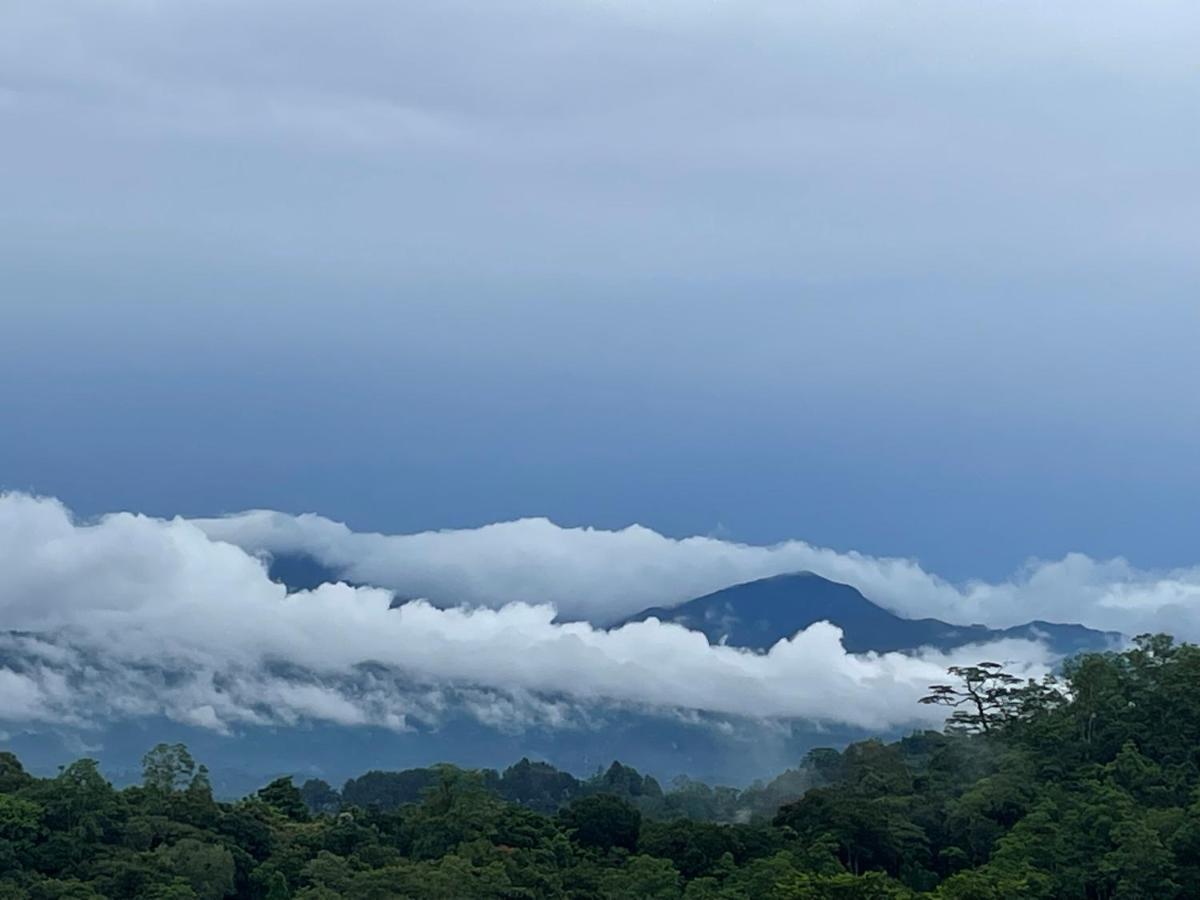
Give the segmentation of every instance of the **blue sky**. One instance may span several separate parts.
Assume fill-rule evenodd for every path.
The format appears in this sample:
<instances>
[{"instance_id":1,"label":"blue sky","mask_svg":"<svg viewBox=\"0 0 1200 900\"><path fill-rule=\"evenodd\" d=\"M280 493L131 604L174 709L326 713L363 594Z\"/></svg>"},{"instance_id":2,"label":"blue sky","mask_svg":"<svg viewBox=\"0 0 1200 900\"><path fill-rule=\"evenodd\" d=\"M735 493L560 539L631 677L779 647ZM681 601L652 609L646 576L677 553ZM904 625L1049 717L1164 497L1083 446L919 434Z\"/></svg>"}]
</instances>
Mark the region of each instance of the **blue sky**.
<instances>
[{"instance_id":1,"label":"blue sky","mask_svg":"<svg viewBox=\"0 0 1200 900\"><path fill-rule=\"evenodd\" d=\"M429 3L91 4L44 0L6 4L0 19L0 487L57 495L82 514L121 509L196 516L256 507L319 512L361 528L400 531L474 525L532 515L611 528L637 521L670 535L713 534L759 543L795 537L842 549L913 557L950 578L1007 576L1029 556L1122 555L1146 568L1193 564L1200 493L1200 356L1200 127L1196 123L1200 14L1192 3L1028 3Z\"/></svg>"}]
</instances>

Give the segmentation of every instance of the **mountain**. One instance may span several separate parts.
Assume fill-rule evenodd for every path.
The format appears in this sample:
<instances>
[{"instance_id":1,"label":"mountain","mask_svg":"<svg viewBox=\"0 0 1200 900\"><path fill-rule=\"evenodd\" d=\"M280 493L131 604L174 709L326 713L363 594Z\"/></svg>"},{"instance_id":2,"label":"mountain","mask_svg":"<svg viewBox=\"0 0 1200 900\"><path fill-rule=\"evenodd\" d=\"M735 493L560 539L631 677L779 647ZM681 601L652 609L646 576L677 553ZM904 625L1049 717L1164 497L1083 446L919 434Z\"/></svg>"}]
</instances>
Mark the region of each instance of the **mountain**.
<instances>
[{"instance_id":1,"label":"mountain","mask_svg":"<svg viewBox=\"0 0 1200 900\"><path fill-rule=\"evenodd\" d=\"M851 652L911 650L926 646L946 650L967 644L1010 638L1044 640L1057 652L1065 654L1111 648L1123 637L1119 633L1098 631L1078 624L1060 624L1036 621L999 630L980 625L959 626L934 619L905 619L871 602L859 590L806 571L775 576L735 585L669 608L652 607L626 619L621 624L655 618L705 633L711 643L764 650L816 622L828 621L843 629L845 648Z\"/></svg>"},{"instance_id":2,"label":"mountain","mask_svg":"<svg viewBox=\"0 0 1200 900\"><path fill-rule=\"evenodd\" d=\"M901 617L872 602L854 587L807 572L795 572L740 583L671 607L651 607L621 621L617 625L654 618L703 632L711 643L764 650L814 623L827 620L843 629L843 644L849 652L883 652L915 650L920 647L950 648L1008 638L1045 641L1055 652L1064 655L1112 648L1122 640L1122 634L1095 630L1079 624L1052 623L1038 620L998 630L980 624L956 625L932 618L912 619ZM304 554L281 554L270 560L269 577L286 585L289 591L312 589L325 582L350 581L344 574ZM397 596L392 606L398 606L410 598Z\"/></svg>"}]
</instances>

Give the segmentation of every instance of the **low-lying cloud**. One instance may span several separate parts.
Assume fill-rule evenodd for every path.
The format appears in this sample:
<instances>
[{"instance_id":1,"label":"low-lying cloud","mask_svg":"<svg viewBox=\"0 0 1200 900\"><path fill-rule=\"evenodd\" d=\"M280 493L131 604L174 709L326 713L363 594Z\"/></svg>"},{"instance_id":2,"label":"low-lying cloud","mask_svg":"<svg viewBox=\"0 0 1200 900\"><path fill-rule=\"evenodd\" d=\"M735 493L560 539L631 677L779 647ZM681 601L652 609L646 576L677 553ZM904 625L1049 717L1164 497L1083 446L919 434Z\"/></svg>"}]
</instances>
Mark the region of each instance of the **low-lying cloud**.
<instances>
[{"instance_id":1,"label":"low-lying cloud","mask_svg":"<svg viewBox=\"0 0 1200 900\"><path fill-rule=\"evenodd\" d=\"M608 631L586 622L560 623L548 602L443 609L419 600L391 610L391 590L335 584L291 594L268 578L263 560L215 536L217 525L120 513L82 524L58 501L11 494L0 497L0 610L7 630L0 642L0 721L85 726L119 718L157 715L224 732L246 725L314 721L404 729L416 723L435 725L450 708L502 727L582 725L590 708L622 708L770 719L801 719L879 729L939 722L940 712L916 703L928 684L943 678L946 665L987 656L1013 661L1015 670L1037 676L1053 663L1045 647L1018 640L942 653L852 655L844 652L839 629L821 622L762 653L708 644L703 635L654 620ZM524 557L534 572L565 571L572 557L547 546L545 557ZM464 572L483 583L488 574L462 545ZM252 516L225 521L231 527L286 518ZM643 574L661 584L669 570L646 567ZM323 520L308 520L323 529L349 535ZM613 565L620 569L616 545L609 545ZM482 595L478 587L465 598L475 603ZM591 593L575 608L597 601ZM628 571L619 583L634 583Z\"/></svg>"},{"instance_id":2,"label":"low-lying cloud","mask_svg":"<svg viewBox=\"0 0 1200 900\"><path fill-rule=\"evenodd\" d=\"M617 531L560 527L545 519L526 519L471 529L392 535L361 533L319 516L254 511L224 518L194 521L211 538L234 544L254 554L307 554L352 581L389 588L406 597L424 597L439 605L465 604L498 607L514 602L554 605L564 618L577 618L604 625L652 606L670 606L730 585L776 574L806 570L854 586L875 602L908 617L934 617L960 624L982 623L1001 628L1034 620L1073 622L1129 635L1160 630L1189 638L1200 638L1200 567L1158 573L1138 570L1122 559L1100 560L1073 553L1057 561L1033 561L1004 582L953 584L923 569L917 561L836 551L796 540L769 546L753 546L704 537L673 539L636 525Z\"/></svg>"}]
</instances>

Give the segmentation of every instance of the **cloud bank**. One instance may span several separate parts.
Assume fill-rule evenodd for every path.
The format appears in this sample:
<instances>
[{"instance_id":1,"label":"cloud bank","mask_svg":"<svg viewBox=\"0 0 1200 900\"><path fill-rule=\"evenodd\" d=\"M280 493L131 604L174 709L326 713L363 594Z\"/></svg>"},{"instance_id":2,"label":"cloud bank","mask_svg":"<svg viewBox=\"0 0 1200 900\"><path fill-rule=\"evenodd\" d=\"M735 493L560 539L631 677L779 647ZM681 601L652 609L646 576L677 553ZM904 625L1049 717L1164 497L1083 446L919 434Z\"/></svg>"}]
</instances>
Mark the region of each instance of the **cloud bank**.
<instances>
[{"instance_id":1,"label":"cloud bank","mask_svg":"<svg viewBox=\"0 0 1200 900\"><path fill-rule=\"evenodd\" d=\"M1177 122L1190 103L1197 18L1194 5L1172 0L1142 4L1133 16L1123 3L1017 2L990 5L884 0L868 4L579 2L388 3L377 0L178 4L17 0L0 11L0 113L12 121L13 197L25 231L67 229L78 216L110 240L162 244L204 237L232 253L255 251L370 264L398 256L405 267L445 273L467 254L477 271L577 271L611 249L624 273L691 266L710 271L850 272L872 257L880 269L918 271L956 259L961 269L1117 259L1189 265L1195 249L1187 213L1194 191L1176 172L1191 171L1196 139ZM90 164L62 188L50 174L77 153ZM981 243L994 249L995 264L971 251ZM323 162L324 178L311 178L313 159ZM186 221L165 211L188 208Z\"/></svg>"},{"instance_id":2,"label":"cloud bank","mask_svg":"<svg viewBox=\"0 0 1200 900\"><path fill-rule=\"evenodd\" d=\"M1158 573L1138 570L1122 559L1097 560L1075 553L1056 561L1031 562L1005 582L953 584L925 570L915 561L831 550L797 540L761 547L702 537L671 539L639 525L616 531L560 527L544 519L526 519L471 529L396 535L359 533L321 516L255 511L224 518L195 520L194 524L215 540L229 542L255 554L307 554L353 581L389 588L406 597L424 597L439 605L463 604L497 607L514 602L554 605L564 617L606 624L655 605L672 605L730 585L771 575L804 570L857 587L871 600L907 617L934 617L960 624L982 623L999 628L1035 620L1074 622L1131 635L1148 631L1162 631L1200 640L1200 567Z\"/></svg>"},{"instance_id":3,"label":"cloud bank","mask_svg":"<svg viewBox=\"0 0 1200 900\"><path fill-rule=\"evenodd\" d=\"M711 645L698 633L652 620L608 631L584 622L555 623L556 608L543 602L444 610L418 600L390 610L391 591L338 584L289 595L268 577L262 560L192 523L123 513L80 524L59 501L11 494L0 496L0 614L7 629L0 641L0 722L86 726L115 718L157 715L224 732L246 725L314 721L404 729L416 724L435 725L450 708L502 727L584 725L590 708L622 708L770 719L801 719L878 729L939 722L939 712L915 703L929 683L941 679L948 664L988 656L1012 661L1019 670L1037 676L1052 663L1044 647L1026 642L1003 642L941 654L846 654L835 626L819 623L762 654ZM548 546L542 572L565 569L571 555ZM285 519L256 515L226 521L231 526Z\"/></svg>"}]
</instances>

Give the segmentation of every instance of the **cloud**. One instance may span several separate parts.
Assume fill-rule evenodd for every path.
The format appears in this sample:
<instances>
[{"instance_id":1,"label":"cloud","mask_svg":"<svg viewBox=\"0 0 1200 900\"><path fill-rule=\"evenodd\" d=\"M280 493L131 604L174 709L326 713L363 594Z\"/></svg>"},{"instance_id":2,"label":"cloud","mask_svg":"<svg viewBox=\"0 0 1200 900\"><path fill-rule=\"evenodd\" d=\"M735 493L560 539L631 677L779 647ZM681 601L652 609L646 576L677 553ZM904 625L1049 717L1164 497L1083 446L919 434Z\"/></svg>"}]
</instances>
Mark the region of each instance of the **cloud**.
<instances>
[{"instance_id":1,"label":"cloud","mask_svg":"<svg viewBox=\"0 0 1200 900\"><path fill-rule=\"evenodd\" d=\"M560 527L545 519L528 519L471 529L396 535L359 533L320 516L257 511L222 518L194 520L211 538L232 543L254 554L308 554L354 582L386 587L405 597L424 597L439 605L464 604L495 607L514 602L554 605L563 616L607 624L651 606L672 605L736 583L787 572L809 571L856 587L872 600L907 617L937 617L954 623L1005 626L1036 620L1078 623L1131 635L1148 631L1165 631L1193 639L1200 638L1200 567L1153 572L1138 570L1122 559L1098 561L1077 553L1056 561L1032 562L1004 582L973 581L958 586L924 570L917 561L836 551L795 540L768 546L754 546L705 537L671 539L639 525L616 531Z\"/></svg>"},{"instance_id":2,"label":"cloud","mask_svg":"<svg viewBox=\"0 0 1200 900\"><path fill-rule=\"evenodd\" d=\"M937 724L939 712L915 703L929 683L942 679L947 664L986 656L1012 660L1016 669L1036 676L1053 663L1043 646L1028 642L1005 642L942 654L846 654L837 628L821 622L762 653L709 645L701 634L653 620L608 631L583 622L561 624L549 603L442 609L418 600L390 610L390 591L339 584L290 595L268 578L262 561L188 521L119 514L80 524L59 501L10 494L0 497L0 613L9 630L0 641L0 721L75 724L158 714L222 732L246 725L314 721L404 729L416 723L435 724L450 710L463 710L485 722L508 728L586 726L589 710L618 708L758 719L800 719L880 729L909 724ZM546 565L560 568L569 557L549 547Z\"/></svg>"},{"instance_id":3,"label":"cloud","mask_svg":"<svg viewBox=\"0 0 1200 900\"><path fill-rule=\"evenodd\" d=\"M403 260L402 271L453 272L469 257L475 270L572 273L601 259L625 272L698 269L722 272L854 273L870 258L878 270L924 272L930 264L970 271L985 262L973 248L986 243L998 266L1106 261L1106 255L1186 265L1191 249L1179 171L1191 170L1195 141L1175 126L1192 101L1190 70L1198 20L1193 5L1158 1L1132 15L1122 4L1013 2L1000 5L878 2L863 4L592 2L397 3L352 0L335 8L316 3L90 4L69 0L16 0L0 12L0 111L12 117L8 148L22 164L8 200L23 227L66 228L73 217L154 247L172 236L218 241L226 252L295 250L294 259ZM74 177L58 186L65 156Z\"/></svg>"}]
</instances>

